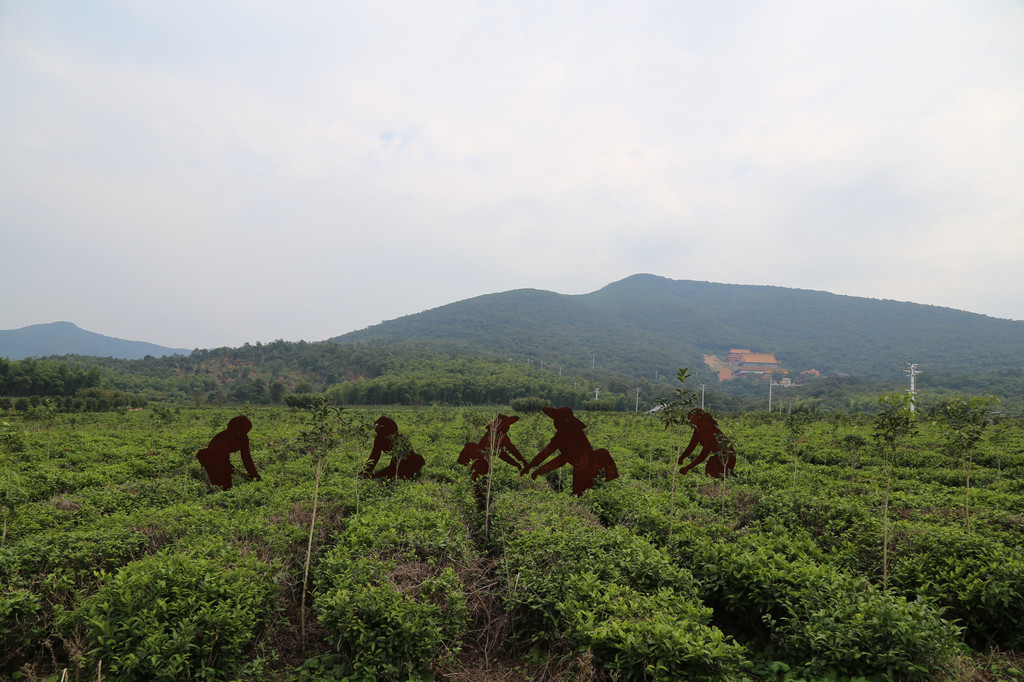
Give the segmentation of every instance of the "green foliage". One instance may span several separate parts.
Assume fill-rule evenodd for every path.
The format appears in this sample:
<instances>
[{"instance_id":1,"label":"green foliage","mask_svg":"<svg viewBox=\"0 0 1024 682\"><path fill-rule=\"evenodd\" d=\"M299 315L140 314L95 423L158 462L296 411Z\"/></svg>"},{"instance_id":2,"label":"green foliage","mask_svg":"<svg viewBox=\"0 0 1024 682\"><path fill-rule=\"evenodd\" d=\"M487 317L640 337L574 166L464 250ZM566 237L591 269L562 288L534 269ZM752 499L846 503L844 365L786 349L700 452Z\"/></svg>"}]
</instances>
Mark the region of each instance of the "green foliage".
<instances>
[{"instance_id":1,"label":"green foliage","mask_svg":"<svg viewBox=\"0 0 1024 682\"><path fill-rule=\"evenodd\" d=\"M509 402L511 408L514 412L523 413L534 413L541 412L542 408L551 404L547 399L534 396L529 397L512 398Z\"/></svg>"},{"instance_id":2,"label":"green foliage","mask_svg":"<svg viewBox=\"0 0 1024 682\"><path fill-rule=\"evenodd\" d=\"M20 414L5 415L10 445L0 445L12 484L8 531L0 558L0 677L93 679L126 676L109 666L144 651L182 678L335 679L431 677L682 679L941 679L953 656L964 651L949 679L1015 679L1021 656L1024 512L1024 423L1011 417L984 431L973 447L972 533L963 529L965 476L949 455L942 422L926 422L897 449L898 467L883 438L868 448L874 429L868 417L821 413L802 425L799 496L792 496L791 432L782 413L718 417L744 456L726 488L692 472L673 483L664 473L679 438L653 415L602 412L585 415L589 437L613 452L621 478L575 498L500 462L494 466L492 531L485 535L467 470L454 462L465 441L478 440L494 409L414 408L393 414L426 463L417 481L382 484L354 478L370 447L364 426L382 410L338 409L328 401L322 417L286 408L250 408L252 453L264 481L209 494L195 454L238 410L159 403L170 420L154 420L157 410L26 419ZM526 456L539 451L552 435L548 417L527 412L509 433ZM234 648L222 655L196 631L176 634L170 625L202 614ZM313 545L308 597L318 619L300 647L299 620L306 552ZM183 641L210 648L189 673L172 659ZM889 590L883 590L883 501L889 487ZM101 646L86 608L118 635ZM320 479L314 477L322 442L329 447ZM222 597L191 600L207 586ZM314 488L319 490L319 514L312 524Z\"/></svg>"},{"instance_id":3,"label":"green foliage","mask_svg":"<svg viewBox=\"0 0 1024 682\"><path fill-rule=\"evenodd\" d=\"M895 564L891 576L892 584L908 594L924 597L947 609L945 615L956 620L966 628L965 637L972 646L980 650L993 646L1016 651L1024 650L1024 553L1019 546L1009 547L999 541L970 534L958 527L936 528L919 528L908 531L908 543L912 548Z\"/></svg>"},{"instance_id":4,"label":"green foliage","mask_svg":"<svg viewBox=\"0 0 1024 682\"><path fill-rule=\"evenodd\" d=\"M668 587L646 592L603 580L594 573L584 572L568 576L564 587L565 599L558 604L558 609L565 616L572 638L591 651L596 662L622 680L719 680L746 667L745 652L717 628L709 627L711 611Z\"/></svg>"},{"instance_id":5,"label":"green foliage","mask_svg":"<svg viewBox=\"0 0 1024 682\"><path fill-rule=\"evenodd\" d=\"M958 459L968 458L981 438L990 420L989 412L998 404L998 399L993 395L976 397L955 396L944 405L941 421L943 428L943 435L949 452Z\"/></svg>"},{"instance_id":6,"label":"green foliage","mask_svg":"<svg viewBox=\"0 0 1024 682\"><path fill-rule=\"evenodd\" d=\"M339 537L337 545L325 554L317 569L318 582L316 600L319 618L341 655L335 662L341 674L349 674L358 679L407 679L424 674L447 653L457 652L468 618L465 589L454 568L469 559L472 551L458 518L438 499L438 489L401 484L393 497L349 520Z\"/></svg>"},{"instance_id":7,"label":"green foliage","mask_svg":"<svg viewBox=\"0 0 1024 682\"><path fill-rule=\"evenodd\" d=\"M309 417L308 427L298 433L298 439L309 452L324 456L334 450L344 441L353 441L361 444L367 440L373 430L373 425L365 415L346 410L342 407L329 404L324 396L318 396L307 406Z\"/></svg>"},{"instance_id":8,"label":"green foliage","mask_svg":"<svg viewBox=\"0 0 1024 682\"><path fill-rule=\"evenodd\" d=\"M873 421L874 439L892 455L904 441L916 433L916 428L912 406L914 397L908 393L897 393L889 392L878 399L881 406Z\"/></svg>"},{"instance_id":9,"label":"green foliage","mask_svg":"<svg viewBox=\"0 0 1024 682\"><path fill-rule=\"evenodd\" d=\"M96 366L87 368L77 363L73 364L56 360L38 360L34 358L12 361L0 356L0 395L13 396L73 396L81 390L100 386L101 370Z\"/></svg>"},{"instance_id":10,"label":"green foliage","mask_svg":"<svg viewBox=\"0 0 1024 682\"><path fill-rule=\"evenodd\" d=\"M409 679L412 675L423 676L446 647L457 647L457 641L465 628L468 615L463 586L452 567L445 567L436 575L418 576L417 585L403 584L403 572L392 562L369 559L354 558L346 561L344 567L338 566L325 583L323 592L317 599L321 622L329 631L342 653L342 669L357 679ZM330 560L324 566L334 566Z\"/></svg>"},{"instance_id":11,"label":"green foliage","mask_svg":"<svg viewBox=\"0 0 1024 682\"><path fill-rule=\"evenodd\" d=\"M276 591L271 567L226 546L211 545L186 551L164 552L130 563L112 575L102 574L103 587L86 599L65 619L64 628L80 627L88 644L86 658L93 669L102 660L105 679L128 680L224 679L238 674L273 612L273 601Z\"/></svg>"},{"instance_id":12,"label":"green foliage","mask_svg":"<svg viewBox=\"0 0 1024 682\"><path fill-rule=\"evenodd\" d=\"M944 407L942 420L944 437L948 451L959 461L964 471L966 481L964 507L965 511L965 521L968 532L970 532L970 480L975 448L989 422L989 410L998 404L998 398L991 396L971 397L957 396L951 399Z\"/></svg>"},{"instance_id":13,"label":"green foliage","mask_svg":"<svg viewBox=\"0 0 1024 682\"><path fill-rule=\"evenodd\" d=\"M0 590L0 674L10 674L14 664L19 663L30 656L43 637L42 619L40 614L42 607L40 598L28 590L8 586Z\"/></svg>"},{"instance_id":14,"label":"green foliage","mask_svg":"<svg viewBox=\"0 0 1024 682\"><path fill-rule=\"evenodd\" d=\"M816 550L804 543L775 536L746 535L733 542L696 549L707 600L733 618L737 628L762 623L753 633L785 660L801 664L806 674L816 678L826 675L850 676L884 674L894 679L929 680L950 661L957 650L958 629L939 617L939 612L929 604L883 593L867 581L813 560Z\"/></svg>"},{"instance_id":15,"label":"green foliage","mask_svg":"<svg viewBox=\"0 0 1024 682\"><path fill-rule=\"evenodd\" d=\"M696 392L687 390L685 384L686 379L690 376L688 368L682 368L677 371L676 377L680 383L679 387L675 388L673 392L675 396L673 400L661 400L657 403L660 409L659 416L666 428L682 425L688 425L687 416L695 403L697 398Z\"/></svg>"},{"instance_id":16,"label":"green foliage","mask_svg":"<svg viewBox=\"0 0 1024 682\"><path fill-rule=\"evenodd\" d=\"M590 651L597 666L615 671L626 679L721 679L736 675L746 664L743 648L728 640L722 632L710 625L711 612L697 601L697 584L688 570L673 564L668 555L648 541L622 528L607 530L588 521L587 514L566 497L548 493L501 497L496 512L503 550L502 569L508 580L504 601L514 616L518 637L548 645L561 643Z\"/></svg>"},{"instance_id":17,"label":"green foliage","mask_svg":"<svg viewBox=\"0 0 1024 682\"><path fill-rule=\"evenodd\" d=\"M289 395L283 396L283 401L286 406L295 409L314 409L317 405L319 400L324 399L324 396L314 393L295 393Z\"/></svg>"},{"instance_id":18,"label":"green foliage","mask_svg":"<svg viewBox=\"0 0 1024 682\"><path fill-rule=\"evenodd\" d=\"M889 509L891 489L891 475L897 451L903 443L917 432L913 410L915 397L909 393L890 393L882 396L879 400L882 408L876 415L873 421L874 432L873 436L883 449L883 454L885 461L886 483L883 514L884 527L883 532L883 589L888 588L889 538Z\"/></svg>"}]
</instances>

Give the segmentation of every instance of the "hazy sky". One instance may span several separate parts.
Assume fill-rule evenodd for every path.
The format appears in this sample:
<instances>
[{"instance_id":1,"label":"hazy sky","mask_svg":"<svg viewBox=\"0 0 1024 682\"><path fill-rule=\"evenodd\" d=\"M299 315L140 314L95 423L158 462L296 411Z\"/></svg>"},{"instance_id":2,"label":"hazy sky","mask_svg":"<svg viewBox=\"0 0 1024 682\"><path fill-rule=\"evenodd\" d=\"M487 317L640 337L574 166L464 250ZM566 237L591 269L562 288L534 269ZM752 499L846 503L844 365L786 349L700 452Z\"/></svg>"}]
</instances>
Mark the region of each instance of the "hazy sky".
<instances>
[{"instance_id":1,"label":"hazy sky","mask_svg":"<svg viewBox=\"0 0 1024 682\"><path fill-rule=\"evenodd\" d=\"M0 0L0 283L0 330L65 319L97 333L185 348L303 339L314 341L481 294L530 287L578 295L641 271L678 279L775 285L947 306L1004 318L1024 319L1024 2L1017 0L806 1L516 2L260 2L253 0Z\"/></svg>"}]
</instances>

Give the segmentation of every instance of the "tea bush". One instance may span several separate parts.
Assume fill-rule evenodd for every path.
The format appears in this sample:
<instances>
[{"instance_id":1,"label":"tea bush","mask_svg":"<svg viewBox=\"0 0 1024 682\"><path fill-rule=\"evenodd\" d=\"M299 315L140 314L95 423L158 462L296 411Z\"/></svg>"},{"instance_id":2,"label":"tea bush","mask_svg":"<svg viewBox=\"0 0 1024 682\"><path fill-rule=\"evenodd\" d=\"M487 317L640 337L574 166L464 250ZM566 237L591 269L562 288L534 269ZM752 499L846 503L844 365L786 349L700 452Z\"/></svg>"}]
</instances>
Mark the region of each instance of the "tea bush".
<instances>
[{"instance_id":1,"label":"tea bush","mask_svg":"<svg viewBox=\"0 0 1024 682\"><path fill-rule=\"evenodd\" d=\"M590 651L597 666L614 671L625 679L722 679L737 675L747 664L743 649L710 624L712 612L697 600L697 584L690 572L674 564L668 555L623 527L608 529L598 525L577 500L545 491L524 491L515 496L502 496L496 509L502 556L501 570L507 577L504 600L513 615L517 637L543 645L562 643L574 649Z\"/></svg>"},{"instance_id":2,"label":"tea bush","mask_svg":"<svg viewBox=\"0 0 1024 682\"><path fill-rule=\"evenodd\" d=\"M735 542L703 546L696 553L707 604L729 615L740 632L748 623L763 623L753 634L775 650L775 655L815 677L831 674L840 676L881 675L903 680L930 680L949 663L958 650L959 629L940 617L939 610L927 603L882 592L866 580L813 560L818 550L812 543L779 536L755 534L737 537Z\"/></svg>"},{"instance_id":3,"label":"tea bush","mask_svg":"<svg viewBox=\"0 0 1024 682\"><path fill-rule=\"evenodd\" d=\"M647 592L602 580L594 573L585 572L568 576L564 588L565 598L556 606L566 623L570 640L591 652L597 665L614 672L617 679L636 680L719 680L736 675L747 666L744 648L736 645L721 630L709 626L711 613L696 600L682 595L666 587Z\"/></svg>"},{"instance_id":4,"label":"tea bush","mask_svg":"<svg viewBox=\"0 0 1024 682\"><path fill-rule=\"evenodd\" d=\"M946 608L945 615L960 622L966 629L965 636L969 645L980 649L994 646L1014 650L1024 649L1024 551L984 537L976 533L967 534L962 527L933 527L915 527L907 533L907 549L893 568L890 578L891 584L909 595L925 597Z\"/></svg>"},{"instance_id":5,"label":"tea bush","mask_svg":"<svg viewBox=\"0 0 1024 682\"><path fill-rule=\"evenodd\" d=\"M92 669L101 668L105 679L120 680L212 680L233 678L242 672L261 633L271 619L276 588L273 568L224 544L212 544L184 551L164 551L126 565L112 574L101 573L104 585L63 619L62 628L72 637L72 630L80 631L87 643L86 661Z\"/></svg>"},{"instance_id":6,"label":"tea bush","mask_svg":"<svg viewBox=\"0 0 1024 682\"><path fill-rule=\"evenodd\" d=\"M330 675L350 675L357 679L403 679L428 674L431 665L438 663L444 655L458 650L460 638L468 622L465 589L454 568L471 559L472 549L464 524L442 499L443 493L437 486L399 483L392 498L378 500L379 505L347 519L334 547L327 551L317 567L316 607L321 621L340 656L335 659L319 659L319 666L331 666Z\"/></svg>"},{"instance_id":7,"label":"tea bush","mask_svg":"<svg viewBox=\"0 0 1024 682\"><path fill-rule=\"evenodd\" d=\"M41 606L39 597L25 589L6 587L0 594L0 673L8 675L23 661L31 658L43 637L42 619L40 614Z\"/></svg>"}]
</instances>

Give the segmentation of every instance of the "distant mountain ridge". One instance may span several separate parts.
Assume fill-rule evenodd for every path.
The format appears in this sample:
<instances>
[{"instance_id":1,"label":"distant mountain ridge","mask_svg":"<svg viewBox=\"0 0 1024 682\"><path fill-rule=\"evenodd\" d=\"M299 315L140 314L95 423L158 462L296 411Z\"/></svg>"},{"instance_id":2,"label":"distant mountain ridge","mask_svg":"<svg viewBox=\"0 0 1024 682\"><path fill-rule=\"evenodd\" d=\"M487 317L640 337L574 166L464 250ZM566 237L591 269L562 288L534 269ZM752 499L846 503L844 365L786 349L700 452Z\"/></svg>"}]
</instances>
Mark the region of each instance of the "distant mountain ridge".
<instances>
[{"instance_id":1,"label":"distant mountain ridge","mask_svg":"<svg viewBox=\"0 0 1024 682\"><path fill-rule=\"evenodd\" d=\"M0 330L0 356L13 360L20 360L29 357L42 357L54 355L76 355L130 359L141 359L148 355L155 357L179 354L188 355L192 350L170 348L147 342L126 340L99 334L82 329L70 322L62 321L35 325L12 330Z\"/></svg>"},{"instance_id":2,"label":"distant mountain ridge","mask_svg":"<svg viewBox=\"0 0 1024 682\"><path fill-rule=\"evenodd\" d=\"M476 352L581 367L593 365L638 376L672 373L679 367L703 368L703 355L724 355L732 347L772 353L790 370L816 369L827 374L847 373L886 379L901 374L905 363L913 362L930 371L981 371L995 364L1019 367L1024 351L1024 323L930 305L838 295L825 292L769 286L725 284L672 279L640 273L583 295L566 295L533 289L521 289L476 297L396 319L330 339L343 344L370 341L405 343L448 353Z\"/></svg>"},{"instance_id":3,"label":"distant mountain ridge","mask_svg":"<svg viewBox=\"0 0 1024 682\"><path fill-rule=\"evenodd\" d=\"M1011 367L1024 372L1024 323L930 305L838 295L825 292L769 286L724 284L637 274L586 294L568 295L535 289L521 289L474 297L335 337L323 343L364 344L367 353L380 344L402 346L417 352L525 360L550 369L587 370L646 378L673 377L680 367L689 367L697 382L712 381L714 376L704 363L704 355L724 356L733 347L773 353L789 371L816 369L826 375L846 374L903 383L905 363L917 363L920 371L938 373L984 373ZM114 338L83 330L68 321L0 331L0 357L17 360L27 357L70 355L132 359L188 354L192 351Z\"/></svg>"}]
</instances>

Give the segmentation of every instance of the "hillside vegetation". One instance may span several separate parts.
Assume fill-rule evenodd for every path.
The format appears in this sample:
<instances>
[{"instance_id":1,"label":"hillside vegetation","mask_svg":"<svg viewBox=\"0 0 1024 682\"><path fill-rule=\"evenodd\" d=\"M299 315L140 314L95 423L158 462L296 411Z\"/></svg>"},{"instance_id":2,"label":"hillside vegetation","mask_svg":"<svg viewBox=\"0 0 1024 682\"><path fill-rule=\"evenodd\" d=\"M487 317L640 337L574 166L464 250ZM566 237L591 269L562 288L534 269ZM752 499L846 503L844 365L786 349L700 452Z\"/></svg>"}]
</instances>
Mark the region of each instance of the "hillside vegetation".
<instances>
[{"instance_id":1,"label":"hillside vegetation","mask_svg":"<svg viewBox=\"0 0 1024 682\"><path fill-rule=\"evenodd\" d=\"M535 290L512 291L469 299L317 343L276 341L131 360L83 355L15 361L0 359L0 409L38 407L45 399L59 410L110 409L154 401L176 404L307 404L312 395L325 394L336 404L488 405L529 398L594 410L647 410L668 395L677 368L688 367L693 378L705 386L705 402L721 413L767 409L769 396L766 383L749 378L720 383L704 362L704 355L725 355L732 346L773 353L793 375L813 367L824 375L798 388L774 389L772 409L870 411L878 394L906 386L905 362L917 362L921 404L937 403L954 394L999 394L1005 412L1018 415L1024 407L1024 324L949 309L780 288L675 281L649 275L636 275L586 295L570 296Z\"/></svg>"},{"instance_id":2,"label":"hillside vegetation","mask_svg":"<svg viewBox=\"0 0 1024 682\"><path fill-rule=\"evenodd\" d=\"M635 275L585 295L566 295L534 290L520 290L482 296L383 323L332 339L342 343L370 340L413 342L441 350L469 349L577 368L598 364L604 368L654 380L655 373L672 375L677 367L702 367L704 354L724 355L733 347L773 353L791 370L817 369L827 375L848 374L887 381L899 376L905 362L915 362L931 372L951 367L959 372L1021 366L1018 359L1024 351L1024 322L1003 320L941 307L835 295L823 292L773 287L672 280L652 275Z\"/></svg>"}]
</instances>

